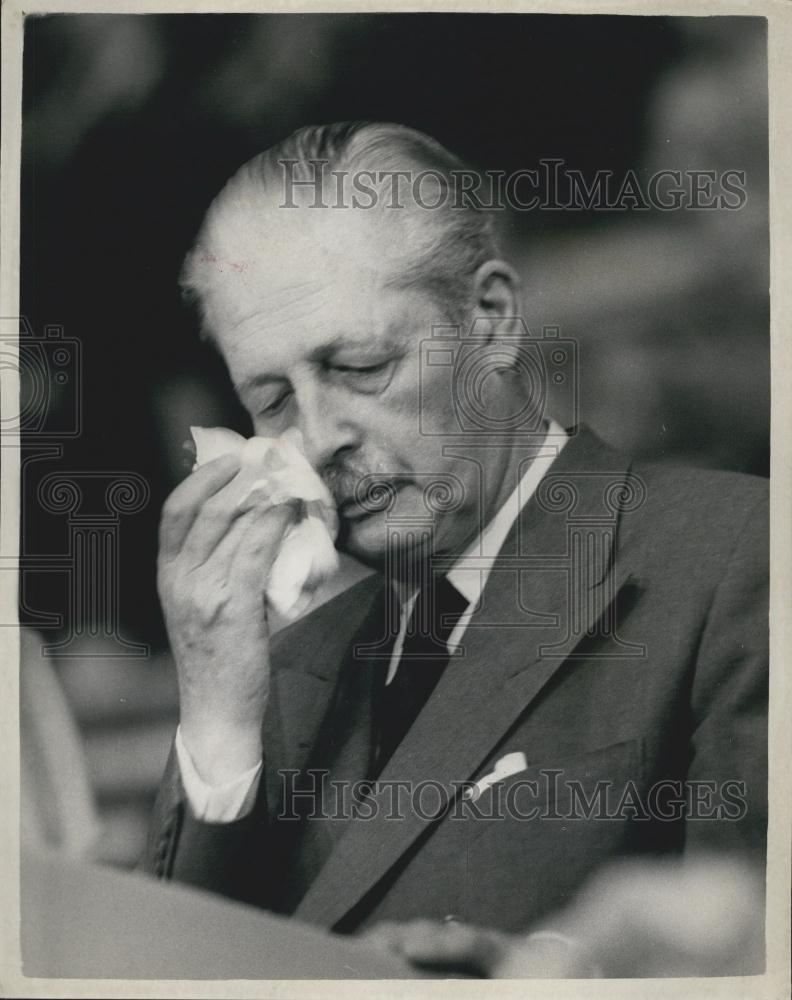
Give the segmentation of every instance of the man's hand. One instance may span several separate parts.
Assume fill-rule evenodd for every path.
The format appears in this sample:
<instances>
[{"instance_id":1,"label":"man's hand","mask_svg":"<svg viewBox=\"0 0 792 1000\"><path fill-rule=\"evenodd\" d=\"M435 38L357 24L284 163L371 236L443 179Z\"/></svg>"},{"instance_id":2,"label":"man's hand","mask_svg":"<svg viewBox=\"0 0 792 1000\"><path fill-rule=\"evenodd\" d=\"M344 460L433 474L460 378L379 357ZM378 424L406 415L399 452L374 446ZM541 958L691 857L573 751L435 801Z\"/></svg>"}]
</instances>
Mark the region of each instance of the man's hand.
<instances>
[{"instance_id":1,"label":"man's hand","mask_svg":"<svg viewBox=\"0 0 792 1000\"><path fill-rule=\"evenodd\" d=\"M451 922L417 920L404 923L380 923L364 936L369 943L395 952L414 966L439 974L464 974L493 978L554 978L704 976L750 975L763 971L764 921L763 872L739 856L700 855L682 859L621 861L604 866L584 888L576 901L553 918L553 929L538 929L524 936Z\"/></svg>"},{"instance_id":2,"label":"man's hand","mask_svg":"<svg viewBox=\"0 0 792 1000\"><path fill-rule=\"evenodd\" d=\"M455 922L440 922L420 919L403 923L381 922L364 936L367 943L394 952L415 967L437 974L491 978L588 978L601 974L590 955L574 942L559 935L520 936Z\"/></svg>"},{"instance_id":3,"label":"man's hand","mask_svg":"<svg viewBox=\"0 0 792 1000\"><path fill-rule=\"evenodd\" d=\"M202 778L210 784L223 784L257 763L261 755L260 729L269 689L269 631L264 594L267 579L285 531L296 515L294 505L284 504L264 510L259 506L238 509L229 496L228 486L241 466L238 457L225 455L200 467L175 489L164 506L160 532L158 589L179 680L182 738Z\"/></svg>"}]
</instances>

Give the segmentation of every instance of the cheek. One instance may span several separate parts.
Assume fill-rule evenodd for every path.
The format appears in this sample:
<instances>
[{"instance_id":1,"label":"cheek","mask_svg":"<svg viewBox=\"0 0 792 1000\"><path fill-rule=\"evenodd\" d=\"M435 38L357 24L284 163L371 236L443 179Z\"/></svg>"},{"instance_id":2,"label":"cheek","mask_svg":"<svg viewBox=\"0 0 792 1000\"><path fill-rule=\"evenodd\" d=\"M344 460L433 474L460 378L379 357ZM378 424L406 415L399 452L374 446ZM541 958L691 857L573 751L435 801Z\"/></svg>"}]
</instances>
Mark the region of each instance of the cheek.
<instances>
[{"instance_id":1,"label":"cheek","mask_svg":"<svg viewBox=\"0 0 792 1000\"><path fill-rule=\"evenodd\" d=\"M372 455L400 457L401 465L410 464L409 459L421 445L421 423L419 415L420 393L416 378L408 371L402 371L396 376L388 387L381 395L373 396L350 395L346 404L347 414L355 421L361 439L363 451Z\"/></svg>"},{"instance_id":2,"label":"cheek","mask_svg":"<svg viewBox=\"0 0 792 1000\"><path fill-rule=\"evenodd\" d=\"M378 428L372 423L366 427L363 450L378 462L379 467L385 464L397 471L421 474L436 471L448 462L443 462L442 449L444 439L440 436L425 433L425 422L420 419L416 398L412 404L396 411L390 409Z\"/></svg>"},{"instance_id":3,"label":"cheek","mask_svg":"<svg viewBox=\"0 0 792 1000\"><path fill-rule=\"evenodd\" d=\"M441 443L436 439L458 432L453 403L452 378L452 369L444 366L428 366L417 356L407 363L382 400L383 425L390 439L398 443L401 450L411 454L417 451L423 454L439 454Z\"/></svg>"},{"instance_id":4,"label":"cheek","mask_svg":"<svg viewBox=\"0 0 792 1000\"><path fill-rule=\"evenodd\" d=\"M424 437L438 437L458 433L459 429L455 416L454 397L454 369L452 365L435 362L429 365L426 360L421 366L415 404L416 418Z\"/></svg>"}]
</instances>

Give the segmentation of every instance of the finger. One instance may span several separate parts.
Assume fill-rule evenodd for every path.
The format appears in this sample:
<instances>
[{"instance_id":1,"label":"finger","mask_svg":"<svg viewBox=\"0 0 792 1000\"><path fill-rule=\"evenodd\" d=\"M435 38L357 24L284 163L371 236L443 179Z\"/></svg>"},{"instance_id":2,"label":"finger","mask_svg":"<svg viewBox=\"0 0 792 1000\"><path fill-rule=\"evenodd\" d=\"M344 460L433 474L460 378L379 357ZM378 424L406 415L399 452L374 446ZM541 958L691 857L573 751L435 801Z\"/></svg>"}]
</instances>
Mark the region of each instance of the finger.
<instances>
[{"instance_id":1,"label":"finger","mask_svg":"<svg viewBox=\"0 0 792 1000\"><path fill-rule=\"evenodd\" d=\"M257 597L263 595L270 571L286 529L281 523L295 507L291 503L269 508L252 508L240 513L225 535L202 563L187 565L183 563L184 549L171 565L172 571L197 574L202 591L209 592L221 589L229 593L248 594Z\"/></svg>"},{"instance_id":2,"label":"finger","mask_svg":"<svg viewBox=\"0 0 792 1000\"><path fill-rule=\"evenodd\" d=\"M479 928L453 923L442 923L426 920L415 920L401 923L382 922L366 933L365 938L367 944L394 952L414 965L424 968L458 970L481 975L489 975L503 955L505 936Z\"/></svg>"},{"instance_id":3,"label":"finger","mask_svg":"<svg viewBox=\"0 0 792 1000\"><path fill-rule=\"evenodd\" d=\"M196 548L188 546L191 532L179 555L178 560L170 565L179 572L199 574L209 586L228 582L232 574L234 558L244 537L260 512L252 510L241 511L230 524L227 531L217 542L214 548L201 560Z\"/></svg>"},{"instance_id":4,"label":"finger","mask_svg":"<svg viewBox=\"0 0 792 1000\"><path fill-rule=\"evenodd\" d=\"M190 571L205 564L217 547L227 538L234 527L245 515L257 513L251 507L241 506L237 503L235 486L237 479L232 479L203 503L183 541L180 555L184 565ZM251 519L247 518L245 523L249 524ZM236 539L238 531L231 537ZM262 509L266 509L266 504L262 504Z\"/></svg>"},{"instance_id":5,"label":"finger","mask_svg":"<svg viewBox=\"0 0 792 1000\"><path fill-rule=\"evenodd\" d=\"M239 469L240 461L237 456L228 454L220 457L200 467L183 481L169 496L163 508L160 530L160 552L166 558L171 558L178 553L201 507L209 497L213 495L230 481Z\"/></svg>"},{"instance_id":6,"label":"finger","mask_svg":"<svg viewBox=\"0 0 792 1000\"><path fill-rule=\"evenodd\" d=\"M437 921L421 918L402 922L385 921L376 925L371 931L367 932L367 939L375 939L402 953L407 949L417 949L421 943L426 943L428 950L434 951L438 938L442 933L445 925Z\"/></svg>"},{"instance_id":7,"label":"finger","mask_svg":"<svg viewBox=\"0 0 792 1000\"><path fill-rule=\"evenodd\" d=\"M253 588L263 591L279 548L287 529L295 522L300 504L290 501L254 514L252 522L240 542L234 557L233 575L234 585L244 589Z\"/></svg>"},{"instance_id":8,"label":"finger","mask_svg":"<svg viewBox=\"0 0 792 1000\"><path fill-rule=\"evenodd\" d=\"M434 924L429 927L411 929L404 937L401 950L409 961L422 967L455 968L475 972L481 975L488 975L502 956L503 948L497 935L480 929L458 924Z\"/></svg>"}]
</instances>

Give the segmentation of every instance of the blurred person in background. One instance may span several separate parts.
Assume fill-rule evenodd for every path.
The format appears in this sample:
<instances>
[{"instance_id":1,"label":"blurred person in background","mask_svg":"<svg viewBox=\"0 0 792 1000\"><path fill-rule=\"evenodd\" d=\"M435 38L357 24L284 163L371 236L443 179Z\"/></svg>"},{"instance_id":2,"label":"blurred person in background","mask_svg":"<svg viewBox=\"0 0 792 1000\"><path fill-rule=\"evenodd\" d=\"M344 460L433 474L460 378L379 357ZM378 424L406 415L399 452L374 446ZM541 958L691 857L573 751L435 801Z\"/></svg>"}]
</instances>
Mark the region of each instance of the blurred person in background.
<instances>
[{"instance_id":1,"label":"blurred person in background","mask_svg":"<svg viewBox=\"0 0 792 1000\"><path fill-rule=\"evenodd\" d=\"M240 460L226 456L202 466L177 487L162 513L159 590L180 684L180 724L152 823L144 866L152 872L348 933L420 918L520 935L567 908L598 868L624 856L721 854L761 865L766 827L767 485L753 477L635 463L582 426L562 427L542 408L529 434L470 436L460 426L451 365L424 367L421 343L438 323L470 332L493 363L478 399L495 429L535 401L519 361L528 344L517 272L502 258L486 216L473 208L427 212L414 203L403 209L309 211L317 190L331 200L337 188L316 187L314 162L326 160L329 170L430 172L442 191L461 162L428 136L400 126L344 124L303 129L243 166L214 200L184 271L184 285L200 302L205 331L220 351L257 434L269 438L298 427L310 462L332 492L341 520L340 548L377 572L270 640L263 586L294 514L293 505L241 510L229 501ZM603 517L603 502L614 518L596 544L581 547L569 565L569 524ZM386 809L386 793L430 784L441 791L435 812L410 800L403 816ZM530 819L515 807L491 819L481 812L495 796L524 789L540 811ZM553 967L574 969L590 927L583 916L555 940L569 955ZM295 206L283 209L283 161L296 165ZM448 937L425 934L439 965L449 956ZM433 483L446 489L446 505L426 508ZM602 790L616 797L603 816L590 807ZM428 523L424 532L392 532L394 522ZM469 800L461 819L445 807ZM618 938L622 918L604 925ZM352 808L342 792L359 791Z\"/></svg>"},{"instance_id":2,"label":"blurred person in background","mask_svg":"<svg viewBox=\"0 0 792 1000\"><path fill-rule=\"evenodd\" d=\"M100 833L100 827L80 733L52 661L42 657L43 637L31 629L22 629L20 633L20 677L21 841L25 849L56 851L68 858L90 860L94 858Z\"/></svg>"}]
</instances>

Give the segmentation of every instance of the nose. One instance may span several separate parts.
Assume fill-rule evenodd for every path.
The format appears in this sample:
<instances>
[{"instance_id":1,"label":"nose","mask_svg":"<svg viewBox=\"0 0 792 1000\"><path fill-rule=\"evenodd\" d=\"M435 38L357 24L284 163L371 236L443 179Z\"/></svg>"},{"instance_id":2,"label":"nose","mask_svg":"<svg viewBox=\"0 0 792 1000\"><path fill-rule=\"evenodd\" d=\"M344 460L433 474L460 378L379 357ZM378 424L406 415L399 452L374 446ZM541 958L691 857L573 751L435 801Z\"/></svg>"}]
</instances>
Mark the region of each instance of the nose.
<instances>
[{"instance_id":1,"label":"nose","mask_svg":"<svg viewBox=\"0 0 792 1000\"><path fill-rule=\"evenodd\" d=\"M340 399L341 393L312 381L305 382L295 390L297 406L297 424L302 433L306 456L315 469L321 469L330 464L340 455L356 450L361 444L361 429L349 407L349 399Z\"/></svg>"}]
</instances>

